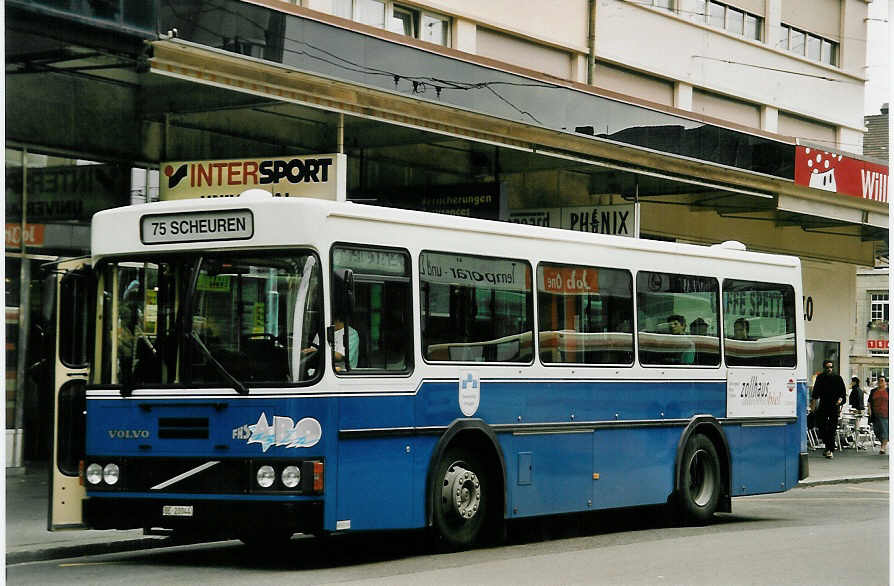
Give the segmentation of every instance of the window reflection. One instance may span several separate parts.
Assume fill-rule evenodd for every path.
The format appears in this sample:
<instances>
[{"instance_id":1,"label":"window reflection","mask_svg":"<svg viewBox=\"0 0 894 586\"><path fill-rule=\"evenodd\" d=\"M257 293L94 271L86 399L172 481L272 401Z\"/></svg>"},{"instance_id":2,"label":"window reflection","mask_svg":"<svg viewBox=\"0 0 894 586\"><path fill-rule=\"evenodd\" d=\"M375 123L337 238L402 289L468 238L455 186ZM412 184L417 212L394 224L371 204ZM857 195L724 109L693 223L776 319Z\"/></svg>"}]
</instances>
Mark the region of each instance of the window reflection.
<instances>
[{"instance_id":1,"label":"window reflection","mask_svg":"<svg viewBox=\"0 0 894 586\"><path fill-rule=\"evenodd\" d=\"M639 355L641 364L684 365L718 365L720 360L719 321L719 287L716 279L698 276L651 272L639 272L637 276L637 302Z\"/></svg>"},{"instance_id":2,"label":"window reflection","mask_svg":"<svg viewBox=\"0 0 894 586\"><path fill-rule=\"evenodd\" d=\"M422 342L424 355L428 360L470 362L530 362L533 357L533 296L531 288L531 268L526 262L517 260L430 252L419 255L422 311Z\"/></svg>"},{"instance_id":3,"label":"window reflection","mask_svg":"<svg viewBox=\"0 0 894 586\"><path fill-rule=\"evenodd\" d=\"M539 326L538 333L541 360L546 363L627 364L633 362L633 314L632 277L628 271L593 267L549 264L540 264L537 269Z\"/></svg>"}]
</instances>

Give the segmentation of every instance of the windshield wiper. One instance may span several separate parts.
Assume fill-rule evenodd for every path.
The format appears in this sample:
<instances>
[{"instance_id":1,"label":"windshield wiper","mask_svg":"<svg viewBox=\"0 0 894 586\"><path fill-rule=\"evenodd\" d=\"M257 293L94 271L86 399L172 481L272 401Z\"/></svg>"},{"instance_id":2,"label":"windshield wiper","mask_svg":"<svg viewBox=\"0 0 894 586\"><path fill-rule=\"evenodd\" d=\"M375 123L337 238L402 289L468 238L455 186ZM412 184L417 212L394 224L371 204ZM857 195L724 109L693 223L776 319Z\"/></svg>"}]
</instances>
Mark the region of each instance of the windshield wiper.
<instances>
[{"instance_id":1,"label":"windshield wiper","mask_svg":"<svg viewBox=\"0 0 894 586\"><path fill-rule=\"evenodd\" d=\"M218 361L207 347L197 332L193 329L191 332L190 337L196 344L208 360L228 383L240 394L248 394L248 389L244 383L235 377Z\"/></svg>"}]
</instances>

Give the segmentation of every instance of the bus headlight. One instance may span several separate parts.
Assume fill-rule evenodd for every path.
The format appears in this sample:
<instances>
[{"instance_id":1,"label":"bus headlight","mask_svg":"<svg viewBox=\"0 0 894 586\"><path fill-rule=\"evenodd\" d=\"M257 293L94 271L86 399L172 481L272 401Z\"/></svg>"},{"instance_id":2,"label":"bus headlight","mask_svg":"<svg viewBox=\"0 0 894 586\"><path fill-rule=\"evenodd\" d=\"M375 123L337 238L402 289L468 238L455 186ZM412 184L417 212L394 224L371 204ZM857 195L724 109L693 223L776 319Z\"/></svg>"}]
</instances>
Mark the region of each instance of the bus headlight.
<instances>
[{"instance_id":1,"label":"bus headlight","mask_svg":"<svg viewBox=\"0 0 894 586\"><path fill-rule=\"evenodd\" d=\"M109 485L114 485L118 482L120 473L119 466L114 463L109 463L103 468L102 473L102 477L105 482Z\"/></svg>"},{"instance_id":2,"label":"bus headlight","mask_svg":"<svg viewBox=\"0 0 894 586\"><path fill-rule=\"evenodd\" d=\"M272 486L275 480L275 472L272 466L264 465L259 468L256 475L256 479L259 486L263 488L268 488Z\"/></svg>"},{"instance_id":3,"label":"bus headlight","mask_svg":"<svg viewBox=\"0 0 894 586\"><path fill-rule=\"evenodd\" d=\"M98 485L102 481L103 477L103 467L96 463L92 463L86 468L85 477L89 484L94 485Z\"/></svg>"},{"instance_id":4,"label":"bus headlight","mask_svg":"<svg viewBox=\"0 0 894 586\"><path fill-rule=\"evenodd\" d=\"M301 474L300 469L296 466L287 466L282 470L281 478L283 485L288 488L293 488L297 487L301 479Z\"/></svg>"}]
</instances>

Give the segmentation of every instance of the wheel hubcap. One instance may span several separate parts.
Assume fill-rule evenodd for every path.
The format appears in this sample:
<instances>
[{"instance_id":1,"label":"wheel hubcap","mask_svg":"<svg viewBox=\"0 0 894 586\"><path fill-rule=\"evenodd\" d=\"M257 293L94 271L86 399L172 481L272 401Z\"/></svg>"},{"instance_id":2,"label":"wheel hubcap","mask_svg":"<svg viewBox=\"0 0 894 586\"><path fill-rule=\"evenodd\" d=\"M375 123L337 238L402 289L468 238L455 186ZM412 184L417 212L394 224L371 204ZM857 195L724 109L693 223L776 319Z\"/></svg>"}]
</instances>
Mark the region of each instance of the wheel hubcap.
<instances>
[{"instance_id":1,"label":"wheel hubcap","mask_svg":"<svg viewBox=\"0 0 894 586\"><path fill-rule=\"evenodd\" d=\"M708 504L714 491L714 485L716 481L714 468L709 464L710 458L708 454L703 450L698 450L693 455L689 464L689 492L694 503L699 506L704 506Z\"/></svg>"},{"instance_id":2,"label":"wheel hubcap","mask_svg":"<svg viewBox=\"0 0 894 586\"><path fill-rule=\"evenodd\" d=\"M446 507L462 519L469 520L475 516L480 508L481 498L480 481L475 473L462 467L460 463L450 465L445 475L442 490L442 501Z\"/></svg>"}]
</instances>

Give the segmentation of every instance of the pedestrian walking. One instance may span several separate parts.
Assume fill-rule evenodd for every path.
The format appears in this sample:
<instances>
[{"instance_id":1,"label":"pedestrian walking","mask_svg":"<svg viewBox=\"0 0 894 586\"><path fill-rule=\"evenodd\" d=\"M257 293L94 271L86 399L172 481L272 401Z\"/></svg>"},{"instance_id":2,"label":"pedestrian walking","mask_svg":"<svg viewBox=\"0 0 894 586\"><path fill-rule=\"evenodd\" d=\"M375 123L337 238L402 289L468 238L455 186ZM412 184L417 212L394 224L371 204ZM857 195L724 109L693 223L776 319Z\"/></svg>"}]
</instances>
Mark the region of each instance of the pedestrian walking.
<instances>
[{"instance_id":1,"label":"pedestrian walking","mask_svg":"<svg viewBox=\"0 0 894 586\"><path fill-rule=\"evenodd\" d=\"M849 404L854 411L862 412L865 408L863 391L860 387L860 381L858 377L852 377L851 386L851 391L849 397Z\"/></svg>"},{"instance_id":2,"label":"pedestrian walking","mask_svg":"<svg viewBox=\"0 0 894 586\"><path fill-rule=\"evenodd\" d=\"M830 359L823 362L823 371L816 378L813 390L814 398L820 402L816 410L817 418L817 425L819 429L821 438L825 444L826 449L824 454L826 458L832 459L835 448L835 444L840 406L844 404L847 398L845 385L841 376L833 372L833 364Z\"/></svg>"},{"instance_id":3,"label":"pedestrian walking","mask_svg":"<svg viewBox=\"0 0 894 586\"><path fill-rule=\"evenodd\" d=\"M877 439L881 442L880 450L880 454L886 454L888 441L888 393L886 377L880 375L878 378L877 387L872 390L869 395L870 420Z\"/></svg>"}]
</instances>

